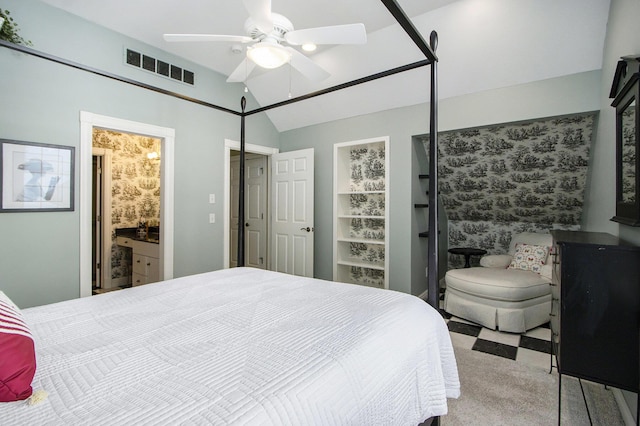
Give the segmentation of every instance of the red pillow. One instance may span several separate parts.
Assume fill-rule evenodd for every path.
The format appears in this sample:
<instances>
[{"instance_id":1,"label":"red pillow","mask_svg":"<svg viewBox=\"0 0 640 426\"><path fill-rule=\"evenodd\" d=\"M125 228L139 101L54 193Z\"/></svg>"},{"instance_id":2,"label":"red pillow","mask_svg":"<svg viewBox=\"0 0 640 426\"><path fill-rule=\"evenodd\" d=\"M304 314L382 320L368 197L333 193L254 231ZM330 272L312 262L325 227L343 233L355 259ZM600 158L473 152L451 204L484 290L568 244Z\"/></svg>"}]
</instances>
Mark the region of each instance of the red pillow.
<instances>
[{"instance_id":1,"label":"red pillow","mask_svg":"<svg viewBox=\"0 0 640 426\"><path fill-rule=\"evenodd\" d=\"M0 402L23 400L29 397L32 393L31 385L36 369L34 341L30 331L24 320L20 309L0 290Z\"/></svg>"}]
</instances>

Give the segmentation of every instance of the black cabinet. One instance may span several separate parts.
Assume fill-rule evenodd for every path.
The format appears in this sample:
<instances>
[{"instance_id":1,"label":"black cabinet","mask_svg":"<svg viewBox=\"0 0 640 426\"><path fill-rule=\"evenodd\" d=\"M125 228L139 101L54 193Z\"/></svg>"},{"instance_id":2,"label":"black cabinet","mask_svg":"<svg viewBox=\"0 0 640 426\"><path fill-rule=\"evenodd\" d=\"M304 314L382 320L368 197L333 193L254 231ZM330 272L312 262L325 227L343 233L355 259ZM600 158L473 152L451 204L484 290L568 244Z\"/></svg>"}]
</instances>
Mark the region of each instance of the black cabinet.
<instances>
[{"instance_id":1,"label":"black cabinet","mask_svg":"<svg viewBox=\"0 0 640 426\"><path fill-rule=\"evenodd\" d=\"M601 233L563 231L551 231L554 241L553 253L552 312L551 316L552 348L560 375L564 374L635 392L639 390L639 334L640 312L640 248L626 243L613 235Z\"/></svg>"}]
</instances>

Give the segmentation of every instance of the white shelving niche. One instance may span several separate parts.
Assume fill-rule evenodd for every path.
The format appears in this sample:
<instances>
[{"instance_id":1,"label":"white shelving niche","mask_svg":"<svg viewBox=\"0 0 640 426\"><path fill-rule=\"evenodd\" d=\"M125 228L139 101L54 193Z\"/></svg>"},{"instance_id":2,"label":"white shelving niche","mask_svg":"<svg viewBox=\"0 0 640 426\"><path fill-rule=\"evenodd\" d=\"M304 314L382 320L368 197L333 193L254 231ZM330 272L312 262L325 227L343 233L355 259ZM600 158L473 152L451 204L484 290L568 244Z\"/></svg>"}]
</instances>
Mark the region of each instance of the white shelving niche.
<instances>
[{"instance_id":1,"label":"white shelving niche","mask_svg":"<svg viewBox=\"0 0 640 426\"><path fill-rule=\"evenodd\" d=\"M388 288L388 242L389 180L388 137L375 138L334 144L334 250L333 277L334 281L364 285L379 288Z\"/></svg>"}]
</instances>

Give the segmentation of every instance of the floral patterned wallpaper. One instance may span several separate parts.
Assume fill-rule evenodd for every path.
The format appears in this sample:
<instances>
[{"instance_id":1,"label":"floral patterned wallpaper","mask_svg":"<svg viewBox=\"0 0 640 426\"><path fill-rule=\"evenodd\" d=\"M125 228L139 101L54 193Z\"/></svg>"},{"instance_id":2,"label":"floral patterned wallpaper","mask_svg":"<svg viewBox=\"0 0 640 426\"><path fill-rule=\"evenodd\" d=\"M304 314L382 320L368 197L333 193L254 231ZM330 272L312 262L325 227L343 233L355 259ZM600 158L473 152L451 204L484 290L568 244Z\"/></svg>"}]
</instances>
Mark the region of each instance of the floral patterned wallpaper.
<instances>
[{"instance_id":1,"label":"floral patterned wallpaper","mask_svg":"<svg viewBox=\"0 0 640 426\"><path fill-rule=\"evenodd\" d=\"M373 143L364 145L358 145L351 148L349 154L349 164L350 174L349 185L350 191L356 192L365 191L385 191L385 148L383 143ZM347 214L352 215L367 216L363 218L350 218L350 237L384 242L385 236L385 192L373 193L368 193L349 194L349 208ZM385 248L384 244L351 242L349 246L350 257L354 260L370 263L379 267L384 267L385 261ZM350 276L353 281L367 285L382 288L384 287L384 270L355 266L350 266Z\"/></svg>"},{"instance_id":2,"label":"floral patterned wallpaper","mask_svg":"<svg viewBox=\"0 0 640 426\"><path fill-rule=\"evenodd\" d=\"M635 186L636 182L635 161L636 161L635 118L635 106L629 106L623 111L622 140L622 181L623 185L622 192L622 198L625 203L634 203L636 190Z\"/></svg>"},{"instance_id":3,"label":"floral patterned wallpaper","mask_svg":"<svg viewBox=\"0 0 640 426\"><path fill-rule=\"evenodd\" d=\"M474 247L486 249L490 253L506 253L512 232L548 232L550 228L579 229L590 153L597 113L593 112L517 123L510 123L439 133L439 192L449 220L449 247ZM449 267L460 267L464 264L461 256L449 255ZM422 142L428 149L428 138Z\"/></svg>"},{"instance_id":4,"label":"floral patterned wallpaper","mask_svg":"<svg viewBox=\"0 0 640 426\"><path fill-rule=\"evenodd\" d=\"M450 222L448 231L449 235L448 245L450 248L455 247L472 247L486 250L488 254L504 254L508 252L510 242L513 235L524 232L545 233L552 229L573 230L579 230L581 225L552 224L554 225L533 223L527 222L516 222L500 223L485 221L457 221ZM464 264L464 256L458 255L448 254L448 261L449 269L462 268ZM471 266L478 266L480 257L478 256L471 256Z\"/></svg>"},{"instance_id":5,"label":"floral patterned wallpaper","mask_svg":"<svg viewBox=\"0 0 640 426\"><path fill-rule=\"evenodd\" d=\"M93 135L93 147L112 150L112 225L111 234L112 242L111 259L113 279L131 276L131 267L126 250L116 244L116 228L136 228L141 221L145 221L152 225L159 223L160 203L160 159L148 159L147 154L153 152L160 154L161 140L140 135L122 133L100 129L95 129Z\"/></svg>"}]
</instances>

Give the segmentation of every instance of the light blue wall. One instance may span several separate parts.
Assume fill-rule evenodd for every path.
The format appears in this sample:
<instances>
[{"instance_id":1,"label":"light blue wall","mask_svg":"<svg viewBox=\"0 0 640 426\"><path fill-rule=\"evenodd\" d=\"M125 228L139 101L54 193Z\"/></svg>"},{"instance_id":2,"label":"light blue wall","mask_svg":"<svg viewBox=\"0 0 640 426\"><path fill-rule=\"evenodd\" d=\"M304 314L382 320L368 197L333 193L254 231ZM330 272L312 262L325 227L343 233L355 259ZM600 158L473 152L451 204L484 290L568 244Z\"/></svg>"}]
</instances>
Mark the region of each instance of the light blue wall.
<instances>
[{"instance_id":1,"label":"light blue wall","mask_svg":"<svg viewBox=\"0 0 640 426\"><path fill-rule=\"evenodd\" d=\"M6 49L0 47L0 138L73 146L78 150L80 138L79 114L83 111L175 129L175 218L174 273L175 277L222 268L223 264L223 220L208 224L209 212L222 219L225 207L223 200L224 138L240 140L240 121L239 117ZM122 76L239 111L242 86L226 84L223 76L72 16L34 0L4 1L2 7L9 10L20 25L22 35L33 42L33 48ZM79 199L76 191L75 212L47 213L0 213L0 286L21 308L79 297ZM196 83L193 87L127 66L121 58L125 45L196 72ZM274 147L278 147L278 133L262 113L247 121L247 134L251 142ZM208 204L208 193L217 193L217 204ZM76 165L76 189L79 183ZM249 106L255 105L255 101L248 99Z\"/></svg>"},{"instance_id":2,"label":"light blue wall","mask_svg":"<svg viewBox=\"0 0 640 426\"><path fill-rule=\"evenodd\" d=\"M640 37L638 37L638 17L640 17L640 0L612 0L611 4L604 50L603 70L600 88L601 111L597 138L598 142L593 152L594 163L591 188L588 196L586 228L592 231L609 232L637 245L640 245L640 228L636 228L611 222L610 218L615 215L615 110L610 105L612 100L608 97L617 63L621 56L640 55ZM636 414L637 395L630 392L622 391L632 414Z\"/></svg>"},{"instance_id":3,"label":"light blue wall","mask_svg":"<svg viewBox=\"0 0 640 426\"><path fill-rule=\"evenodd\" d=\"M640 228L635 228L609 221L615 214L615 111L611 104L612 100L608 97L617 63L622 56L635 55L640 55L640 38L638 34L637 20L640 15L640 2L636 0L612 0L605 44L602 77L600 83L600 106L601 110L597 138L598 143L592 153L594 164L592 178L592 183L588 197L586 225L588 230L608 232L619 236L640 245Z\"/></svg>"},{"instance_id":4,"label":"light blue wall","mask_svg":"<svg viewBox=\"0 0 640 426\"><path fill-rule=\"evenodd\" d=\"M311 147L315 148L316 161L315 218L315 275L324 279L332 279L332 265L333 207L332 188L333 176L333 143L384 136L390 136L390 221L388 233L390 241L390 289L416 294L420 294L427 288L424 282L412 283L412 255L415 251L412 247L413 236L411 224L416 222L413 214L412 181L416 178L412 174L413 136L428 133L428 105L422 104L288 131L281 134L281 150L286 151ZM600 71L593 71L569 76L442 100L439 103L439 127L441 131L565 114L597 110L599 106Z\"/></svg>"}]
</instances>

